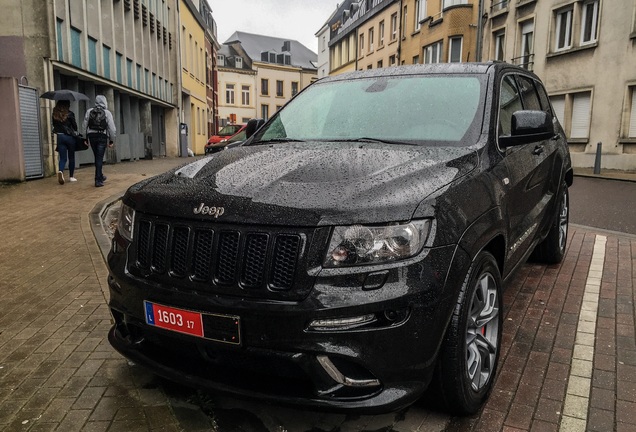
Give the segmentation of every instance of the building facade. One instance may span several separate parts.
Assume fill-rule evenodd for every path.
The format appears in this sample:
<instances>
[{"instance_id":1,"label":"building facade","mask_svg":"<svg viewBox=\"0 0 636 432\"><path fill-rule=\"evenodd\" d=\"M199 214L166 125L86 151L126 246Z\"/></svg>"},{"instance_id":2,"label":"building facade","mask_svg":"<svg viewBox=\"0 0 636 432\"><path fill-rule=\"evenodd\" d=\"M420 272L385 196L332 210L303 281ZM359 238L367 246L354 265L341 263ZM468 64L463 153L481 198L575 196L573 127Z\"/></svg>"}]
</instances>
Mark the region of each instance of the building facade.
<instances>
[{"instance_id":1,"label":"building facade","mask_svg":"<svg viewBox=\"0 0 636 432\"><path fill-rule=\"evenodd\" d=\"M217 65L221 96L219 102L219 110L220 127L229 124L245 124L249 119L257 117L256 102L257 81L256 76L257 72L253 69L251 60L238 42L230 42L223 45L217 55Z\"/></svg>"},{"instance_id":2,"label":"building facade","mask_svg":"<svg viewBox=\"0 0 636 432\"><path fill-rule=\"evenodd\" d=\"M201 155L205 153L205 147L208 137L208 109L206 79L206 35L206 26L196 4L189 0L179 0L180 40L181 88L181 124L185 126L188 148L196 155Z\"/></svg>"},{"instance_id":3,"label":"building facade","mask_svg":"<svg viewBox=\"0 0 636 432\"><path fill-rule=\"evenodd\" d=\"M219 118L218 109L218 80L216 60L218 51L221 48L217 38L217 27L211 10L207 0L200 0L200 12L205 24L205 34L206 42L205 46L206 82L206 91L208 110L207 122L208 120L207 133L208 136L214 135L218 129L218 122Z\"/></svg>"},{"instance_id":4,"label":"building facade","mask_svg":"<svg viewBox=\"0 0 636 432\"><path fill-rule=\"evenodd\" d=\"M219 67L219 87L221 92L225 91L225 99L219 102L220 124L226 124L234 121L243 123L250 118L262 118L266 120L300 91L317 79L317 54L297 41L236 31L225 43L220 52L225 58L218 57L218 62L224 61L227 66ZM238 68L237 61L242 62ZM249 79L254 79L253 85ZM246 113L252 113L249 117Z\"/></svg>"},{"instance_id":5,"label":"building facade","mask_svg":"<svg viewBox=\"0 0 636 432\"><path fill-rule=\"evenodd\" d=\"M632 0L541 0L492 0L487 6L488 19L484 27L483 47L485 60L500 60L520 65L535 72L545 83L555 111L567 134L574 167L591 167L595 166L598 143L601 143L601 166L607 169L636 170L636 3Z\"/></svg>"},{"instance_id":6,"label":"building facade","mask_svg":"<svg viewBox=\"0 0 636 432\"><path fill-rule=\"evenodd\" d=\"M0 16L0 64L0 76L19 77L40 94L53 89L72 89L88 95L92 101L72 102L71 107L80 123L87 109L91 107L97 94L105 95L114 118L118 134L115 148L107 152L107 160L112 163L125 159L134 159L157 155L175 155L177 150L177 94L178 82L176 65L177 51L173 45L177 19L174 0L75 1L53 0L31 3L0 0L3 12ZM42 98L39 102L41 151L44 176L56 172L55 140L51 130L50 119L54 102ZM94 162L92 152L82 152L77 155L77 164Z\"/></svg>"},{"instance_id":7,"label":"building facade","mask_svg":"<svg viewBox=\"0 0 636 432\"><path fill-rule=\"evenodd\" d=\"M346 0L338 6L329 23L330 36L329 41L329 66L331 75L357 70L391 66L400 64L400 0Z\"/></svg>"},{"instance_id":8,"label":"building facade","mask_svg":"<svg viewBox=\"0 0 636 432\"><path fill-rule=\"evenodd\" d=\"M478 22L480 1L476 0L403 0L401 14L401 64L435 63L446 62L465 62L478 61Z\"/></svg>"}]
</instances>

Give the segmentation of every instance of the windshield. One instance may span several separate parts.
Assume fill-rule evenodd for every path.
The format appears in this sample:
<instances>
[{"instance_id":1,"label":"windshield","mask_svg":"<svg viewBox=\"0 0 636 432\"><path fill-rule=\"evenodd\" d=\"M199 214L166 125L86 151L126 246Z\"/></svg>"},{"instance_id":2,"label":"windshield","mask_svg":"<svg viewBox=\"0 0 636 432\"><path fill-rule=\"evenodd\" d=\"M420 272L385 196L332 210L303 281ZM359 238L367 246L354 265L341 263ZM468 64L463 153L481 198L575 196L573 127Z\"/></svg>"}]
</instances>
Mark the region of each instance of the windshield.
<instances>
[{"instance_id":1,"label":"windshield","mask_svg":"<svg viewBox=\"0 0 636 432\"><path fill-rule=\"evenodd\" d=\"M466 135L478 133L481 117L480 103L484 85L476 76L448 75L377 77L318 83L312 85L287 104L256 136L253 143L284 140L321 141L377 140L413 144L441 142L456 143L463 141Z\"/></svg>"},{"instance_id":2,"label":"windshield","mask_svg":"<svg viewBox=\"0 0 636 432\"><path fill-rule=\"evenodd\" d=\"M239 125L227 125L221 129L218 133L218 136L229 136L233 135L239 130L241 126Z\"/></svg>"}]
</instances>

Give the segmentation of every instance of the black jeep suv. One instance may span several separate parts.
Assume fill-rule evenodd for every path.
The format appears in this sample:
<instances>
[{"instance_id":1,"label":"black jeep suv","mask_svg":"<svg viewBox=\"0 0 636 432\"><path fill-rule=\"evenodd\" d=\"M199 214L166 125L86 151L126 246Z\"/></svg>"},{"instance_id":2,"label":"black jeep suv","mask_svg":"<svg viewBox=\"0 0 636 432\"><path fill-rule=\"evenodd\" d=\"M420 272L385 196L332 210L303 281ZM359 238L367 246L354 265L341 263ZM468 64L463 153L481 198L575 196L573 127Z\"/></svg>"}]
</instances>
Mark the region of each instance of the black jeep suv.
<instances>
[{"instance_id":1,"label":"black jeep suv","mask_svg":"<svg viewBox=\"0 0 636 432\"><path fill-rule=\"evenodd\" d=\"M355 72L322 79L306 88L239 147L204 158L132 186L123 197L118 229L108 258L111 311L115 321L108 340L121 354L165 377L200 388L306 407L376 412L399 409L415 401L435 378L448 409L457 413L475 413L487 397L494 380L502 334L502 284L532 253L537 261L557 264L565 254L568 223L568 187L574 180L566 140L541 82L531 72L503 63L420 65Z\"/></svg>"}]
</instances>

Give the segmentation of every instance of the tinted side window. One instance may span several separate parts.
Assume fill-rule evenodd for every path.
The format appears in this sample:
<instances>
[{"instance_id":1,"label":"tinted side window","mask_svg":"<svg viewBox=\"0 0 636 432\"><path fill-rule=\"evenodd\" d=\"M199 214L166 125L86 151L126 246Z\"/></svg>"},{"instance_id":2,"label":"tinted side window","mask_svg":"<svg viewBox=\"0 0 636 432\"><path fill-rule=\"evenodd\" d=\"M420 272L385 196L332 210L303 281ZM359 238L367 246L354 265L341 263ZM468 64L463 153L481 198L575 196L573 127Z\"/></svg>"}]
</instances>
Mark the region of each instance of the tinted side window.
<instances>
[{"instance_id":1,"label":"tinted side window","mask_svg":"<svg viewBox=\"0 0 636 432\"><path fill-rule=\"evenodd\" d=\"M546 91L541 83L535 82L535 86L536 86L541 104L543 110L547 112L552 116L553 116L553 114L549 99L549 98Z\"/></svg>"},{"instance_id":2,"label":"tinted side window","mask_svg":"<svg viewBox=\"0 0 636 432\"><path fill-rule=\"evenodd\" d=\"M498 129L499 135L511 135L511 124L512 114L515 112L523 109L518 89L515 81L512 75L506 75L502 80L500 88L498 124Z\"/></svg>"},{"instance_id":3,"label":"tinted side window","mask_svg":"<svg viewBox=\"0 0 636 432\"><path fill-rule=\"evenodd\" d=\"M535 88L534 82L535 81L527 77L522 76L518 76L518 81L523 101L524 109L529 110L541 110L541 105L538 94Z\"/></svg>"}]
</instances>

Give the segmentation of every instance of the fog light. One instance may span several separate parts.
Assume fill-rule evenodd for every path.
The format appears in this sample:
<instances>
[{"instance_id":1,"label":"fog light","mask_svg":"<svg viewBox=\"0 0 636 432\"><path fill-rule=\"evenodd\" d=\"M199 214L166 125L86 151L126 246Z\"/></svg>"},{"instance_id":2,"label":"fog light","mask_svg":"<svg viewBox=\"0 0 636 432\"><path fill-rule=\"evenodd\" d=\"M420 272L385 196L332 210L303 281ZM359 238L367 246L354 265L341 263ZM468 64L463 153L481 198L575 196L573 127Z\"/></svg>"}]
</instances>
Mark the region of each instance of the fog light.
<instances>
[{"instance_id":1,"label":"fog light","mask_svg":"<svg viewBox=\"0 0 636 432\"><path fill-rule=\"evenodd\" d=\"M342 318L323 319L313 320L309 325L310 330L342 330L354 328L362 325L376 321L376 318L374 314L368 314L362 316Z\"/></svg>"}]
</instances>

